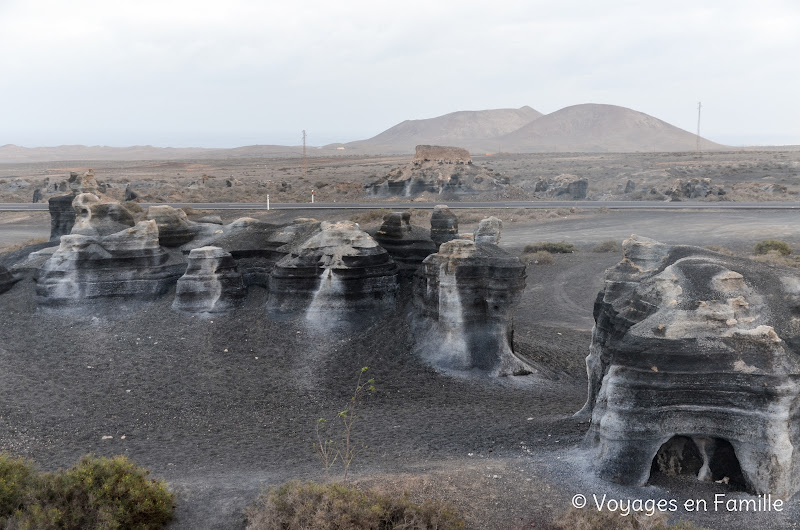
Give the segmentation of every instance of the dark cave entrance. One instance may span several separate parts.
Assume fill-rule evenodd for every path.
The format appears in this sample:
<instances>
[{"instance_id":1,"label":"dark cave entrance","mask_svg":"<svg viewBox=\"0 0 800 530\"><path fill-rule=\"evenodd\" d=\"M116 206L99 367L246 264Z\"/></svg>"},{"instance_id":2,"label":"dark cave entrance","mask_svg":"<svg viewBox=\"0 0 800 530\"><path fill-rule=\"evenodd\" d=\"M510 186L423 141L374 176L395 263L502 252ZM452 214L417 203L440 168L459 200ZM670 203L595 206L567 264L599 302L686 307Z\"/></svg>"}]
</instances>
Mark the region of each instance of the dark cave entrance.
<instances>
[{"instance_id":1,"label":"dark cave entrance","mask_svg":"<svg viewBox=\"0 0 800 530\"><path fill-rule=\"evenodd\" d=\"M731 443L722 438L676 435L671 438L661 446L653 459L651 466L649 483L658 483L672 477L682 478L692 476L698 479L710 482L720 482L726 485L730 490L752 492L743 474L739 461ZM703 451L708 456L708 467L704 469Z\"/></svg>"}]
</instances>

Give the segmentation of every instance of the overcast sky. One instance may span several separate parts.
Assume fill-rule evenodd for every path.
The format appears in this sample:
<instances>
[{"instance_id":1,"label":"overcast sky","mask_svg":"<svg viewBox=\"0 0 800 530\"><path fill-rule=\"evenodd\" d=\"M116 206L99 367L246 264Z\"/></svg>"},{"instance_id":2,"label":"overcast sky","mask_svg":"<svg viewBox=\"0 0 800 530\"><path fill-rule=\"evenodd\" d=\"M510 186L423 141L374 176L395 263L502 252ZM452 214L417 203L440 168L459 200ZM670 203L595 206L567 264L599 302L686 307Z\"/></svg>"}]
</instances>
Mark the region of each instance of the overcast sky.
<instances>
[{"instance_id":1,"label":"overcast sky","mask_svg":"<svg viewBox=\"0 0 800 530\"><path fill-rule=\"evenodd\" d=\"M800 75L797 70L800 47L800 2L767 0L710 2L673 0L666 2L610 0L552 1L385 1L111 0L0 0L0 145L10 143L31 147L62 144L232 147L255 144L299 144L305 128L311 145L368 138L403 120L433 117L454 111L530 106L546 114L579 103L607 103L633 108L693 132L697 125L697 102L702 101L701 134L714 141L735 145L800 144Z\"/></svg>"}]
</instances>

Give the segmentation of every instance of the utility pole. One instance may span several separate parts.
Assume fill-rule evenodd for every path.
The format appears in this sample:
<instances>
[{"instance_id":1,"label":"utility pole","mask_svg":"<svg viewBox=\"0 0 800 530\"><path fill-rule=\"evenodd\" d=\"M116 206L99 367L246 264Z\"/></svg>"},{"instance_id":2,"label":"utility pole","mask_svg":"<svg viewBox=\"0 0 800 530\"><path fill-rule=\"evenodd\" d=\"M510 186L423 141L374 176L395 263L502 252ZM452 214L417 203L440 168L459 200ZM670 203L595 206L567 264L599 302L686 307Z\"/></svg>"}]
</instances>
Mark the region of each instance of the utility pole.
<instances>
[{"instance_id":1,"label":"utility pole","mask_svg":"<svg viewBox=\"0 0 800 530\"><path fill-rule=\"evenodd\" d=\"M303 178L305 179L307 176L307 169L306 146L306 131L304 130L302 131L303 147L303 158L302 162Z\"/></svg>"},{"instance_id":2,"label":"utility pole","mask_svg":"<svg viewBox=\"0 0 800 530\"><path fill-rule=\"evenodd\" d=\"M702 103L698 101L698 114L697 127L696 146L696 150L699 155L700 152L700 125L701 111Z\"/></svg>"}]
</instances>

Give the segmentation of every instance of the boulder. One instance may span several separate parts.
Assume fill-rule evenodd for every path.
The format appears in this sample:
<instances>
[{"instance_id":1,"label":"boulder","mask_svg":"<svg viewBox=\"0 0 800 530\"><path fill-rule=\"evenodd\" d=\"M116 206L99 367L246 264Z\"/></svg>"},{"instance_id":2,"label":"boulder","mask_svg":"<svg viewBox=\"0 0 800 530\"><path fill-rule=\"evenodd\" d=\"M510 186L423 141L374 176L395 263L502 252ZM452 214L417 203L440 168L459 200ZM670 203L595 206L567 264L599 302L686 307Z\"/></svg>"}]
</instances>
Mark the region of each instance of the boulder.
<instances>
[{"instance_id":1,"label":"boulder","mask_svg":"<svg viewBox=\"0 0 800 530\"><path fill-rule=\"evenodd\" d=\"M413 289L415 312L414 324L416 332L418 352L436 367L445 370L465 371L474 370L500 375L531 372L530 368L514 355L512 310L519 300L525 285L525 266L518 257L510 255L496 245L461 239L456 239L442 244L438 252L426 258L415 276Z\"/></svg>"},{"instance_id":2,"label":"boulder","mask_svg":"<svg viewBox=\"0 0 800 530\"><path fill-rule=\"evenodd\" d=\"M71 172L67 183L72 194L76 196L83 193L90 193L96 195L100 192L93 169L89 169L82 176L75 172Z\"/></svg>"},{"instance_id":3,"label":"boulder","mask_svg":"<svg viewBox=\"0 0 800 530\"><path fill-rule=\"evenodd\" d=\"M44 199L43 198L42 189L40 188L36 188L33 193L32 202L33 203L37 203Z\"/></svg>"},{"instance_id":4,"label":"boulder","mask_svg":"<svg viewBox=\"0 0 800 530\"><path fill-rule=\"evenodd\" d=\"M393 212L385 217L382 226L372 235L380 246L386 249L398 266L400 273L406 275L413 274L427 256L436 252L437 247L430 237L430 231L420 227L411 225L409 212Z\"/></svg>"},{"instance_id":5,"label":"boulder","mask_svg":"<svg viewBox=\"0 0 800 530\"><path fill-rule=\"evenodd\" d=\"M592 419L587 439L599 476L612 481L639 486L647 484L653 466L666 472L689 470L702 480L727 480L750 492L788 498L800 488L800 458L793 448L800 443L800 333L796 315L800 313L800 274L794 270L776 268L751 260L720 254L698 247L665 245L634 235L623 243L623 261L606 272L604 291L599 294L594 308L595 322L587 363L589 386L587 403L579 415Z\"/></svg>"},{"instance_id":6,"label":"boulder","mask_svg":"<svg viewBox=\"0 0 800 530\"><path fill-rule=\"evenodd\" d=\"M231 254L218 247L207 246L191 250L188 257L188 264L186 272L177 282L175 300L173 304L174 309L187 312L221 312L231 310L239 304L246 293L241 273L237 270L235 261Z\"/></svg>"},{"instance_id":7,"label":"boulder","mask_svg":"<svg viewBox=\"0 0 800 530\"><path fill-rule=\"evenodd\" d=\"M669 197L674 201L678 201L684 199L694 199L712 197L718 197L727 194L722 188L714 185L711 178L692 178L690 179L677 179L665 193Z\"/></svg>"},{"instance_id":8,"label":"boulder","mask_svg":"<svg viewBox=\"0 0 800 530\"><path fill-rule=\"evenodd\" d=\"M324 320L327 315L337 316L358 313L374 313L394 306L397 287L397 266L387 251L355 223L348 221L335 222L322 222L319 232L297 246L287 255L275 264L270 277L268 307L272 313L305 312L310 321Z\"/></svg>"},{"instance_id":9,"label":"boulder","mask_svg":"<svg viewBox=\"0 0 800 530\"><path fill-rule=\"evenodd\" d=\"M126 186L125 191L124 199L126 202L129 201L133 201L138 200L140 196L131 186L129 182Z\"/></svg>"},{"instance_id":10,"label":"boulder","mask_svg":"<svg viewBox=\"0 0 800 530\"><path fill-rule=\"evenodd\" d=\"M131 227L136 224L132 214L117 201L106 198L102 198L90 193L81 193L74 198L72 205L75 212L75 222L70 233L75 235L98 236L111 235Z\"/></svg>"},{"instance_id":11,"label":"boulder","mask_svg":"<svg viewBox=\"0 0 800 530\"><path fill-rule=\"evenodd\" d=\"M431 227L430 234L432 241L436 244L437 250L442 243L455 239L458 235L458 220L455 214L451 212L448 206L444 205L437 205L434 208L431 218Z\"/></svg>"},{"instance_id":12,"label":"boulder","mask_svg":"<svg viewBox=\"0 0 800 530\"><path fill-rule=\"evenodd\" d=\"M45 306L57 306L95 302L104 299L111 299L119 301L136 300L151 300L165 293L185 271L186 265L180 254L172 255L159 246L157 222L151 220L138 223L134 226L106 236L74 234L62 236L59 248L42 266L38 273L36 291L39 304Z\"/></svg>"}]
</instances>

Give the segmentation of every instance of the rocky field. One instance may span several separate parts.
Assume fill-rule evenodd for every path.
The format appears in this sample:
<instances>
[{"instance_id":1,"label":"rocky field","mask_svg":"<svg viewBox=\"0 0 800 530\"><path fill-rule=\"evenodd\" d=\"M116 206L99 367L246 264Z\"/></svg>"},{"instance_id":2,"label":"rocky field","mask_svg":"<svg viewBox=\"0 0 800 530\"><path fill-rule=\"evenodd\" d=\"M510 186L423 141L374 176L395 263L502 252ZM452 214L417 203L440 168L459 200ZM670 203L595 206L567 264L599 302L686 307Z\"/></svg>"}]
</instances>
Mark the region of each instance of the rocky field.
<instances>
[{"instance_id":1,"label":"rocky field","mask_svg":"<svg viewBox=\"0 0 800 530\"><path fill-rule=\"evenodd\" d=\"M620 200L719 200L752 201L796 200L799 189L800 151L726 151L699 153L587 153L495 154L472 157L473 167L462 169L446 164L420 168L420 185L408 189L407 198L428 202L506 199L515 200L559 199ZM11 164L0 165L0 202L31 202L37 189L42 200L65 191L70 172L82 173L92 167L106 194L120 200L125 199L127 187L144 202L265 202L268 194L273 202L310 202L312 189L317 202L385 201L389 196L375 192L387 178L410 178L406 169L412 162L412 156L362 156L329 157L310 156L304 165L302 157L136 162L101 161Z\"/></svg>"}]
</instances>

